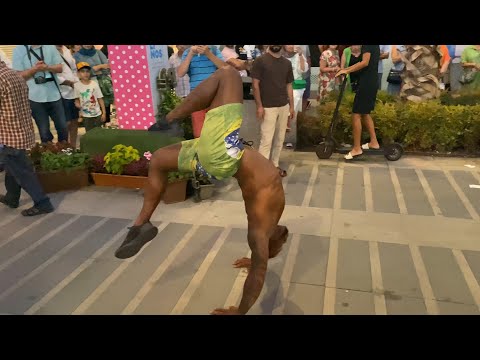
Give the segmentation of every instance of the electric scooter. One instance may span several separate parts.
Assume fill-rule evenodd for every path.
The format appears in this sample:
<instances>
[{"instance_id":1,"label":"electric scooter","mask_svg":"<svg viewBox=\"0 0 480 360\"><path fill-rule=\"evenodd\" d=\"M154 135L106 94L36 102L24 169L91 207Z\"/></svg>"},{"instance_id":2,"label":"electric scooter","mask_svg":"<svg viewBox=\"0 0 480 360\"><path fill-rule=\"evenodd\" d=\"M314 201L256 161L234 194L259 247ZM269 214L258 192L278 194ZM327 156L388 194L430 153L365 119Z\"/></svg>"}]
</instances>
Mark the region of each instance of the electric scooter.
<instances>
[{"instance_id":1,"label":"electric scooter","mask_svg":"<svg viewBox=\"0 0 480 360\"><path fill-rule=\"evenodd\" d=\"M347 78L345 75L340 86L340 90L333 116L329 129L326 136L316 147L316 154L319 159L329 159L334 152L342 154L347 154L353 149L350 147L340 147L337 141L333 138L333 133L338 121L339 108L344 94L347 82ZM362 149L364 155L383 155L388 161L397 161L402 157L404 150L400 143L392 143L378 149Z\"/></svg>"}]
</instances>

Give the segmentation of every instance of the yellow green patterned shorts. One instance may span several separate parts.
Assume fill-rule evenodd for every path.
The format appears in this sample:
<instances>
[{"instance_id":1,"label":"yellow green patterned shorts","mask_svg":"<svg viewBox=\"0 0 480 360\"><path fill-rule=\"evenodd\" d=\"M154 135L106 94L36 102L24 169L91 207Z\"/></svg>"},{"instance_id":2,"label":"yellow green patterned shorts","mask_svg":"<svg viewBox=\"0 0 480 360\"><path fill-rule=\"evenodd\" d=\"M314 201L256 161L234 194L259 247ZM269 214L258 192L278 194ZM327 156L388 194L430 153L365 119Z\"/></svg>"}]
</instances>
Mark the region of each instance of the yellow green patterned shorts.
<instances>
[{"instance_id":1,"label":"yellow green patterned shorts","mask_svg":"<svg viewBox=\"0 0 480 360\"><path fill-rule=\"evenodd\" d=\"M178 160L178 167L180 172L195 172L208 177L220 180L232 177L238 170L240 164L240 160L244 152L244 147L239 138L239 131L242 123L243 109L243 104L236 103L234 104L227 104L213 109L207 112L201 134L199 138L182 142L182 146Z\"/></svg>"}]
</instances>

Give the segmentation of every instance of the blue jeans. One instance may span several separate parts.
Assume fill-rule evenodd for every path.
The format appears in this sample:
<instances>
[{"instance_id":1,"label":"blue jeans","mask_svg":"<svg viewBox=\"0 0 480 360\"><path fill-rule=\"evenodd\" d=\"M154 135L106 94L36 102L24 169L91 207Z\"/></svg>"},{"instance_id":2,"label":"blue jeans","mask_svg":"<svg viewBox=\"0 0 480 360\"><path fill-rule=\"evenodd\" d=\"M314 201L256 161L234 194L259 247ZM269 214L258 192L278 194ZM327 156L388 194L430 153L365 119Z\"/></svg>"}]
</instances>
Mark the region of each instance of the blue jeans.
<instances>
[{"instance_id":1,"label":"blue jeans","mask_svg":"<svg viewBox=\"0 0 480 360\"><path fill-rule=\"evenodd\" d=\"M401 84L396 84L388 83L387 88L387 92L391 95L399 95L401 90Z\"/></svg>"},{"instance_id":2,"label":"blue jeans","mask_svg":"<svg viewBox=\"0 0 480 360\"><path fill-rule=\"evenodd\" d=\"M36 175L32 164L25 150L16 149L5 146L0 148L0 162L5 166L5 185L7 192L4 199L10 204L14 205L18 205L20 198L22 188L29 194L34 202L35 207L42 210L51 210L53 207L48 196L44 192Z\"/></svg>"},{"instance_id":3,"label":"blue jeans","mask_svg":"<svg viewBox=\"0 0 480 360\"><path fill-rule=\"evenodd\" d=\"M50 117L53 121L57 132L59 142L64 141L68 141L68 134L65 111L63 106L62 99L57 100L59 101L41 103L30 101L31 108L33 117L39 130L40 136L42 143L53 141L53 135L50 130Z\"/></svg>"}]
</instances>

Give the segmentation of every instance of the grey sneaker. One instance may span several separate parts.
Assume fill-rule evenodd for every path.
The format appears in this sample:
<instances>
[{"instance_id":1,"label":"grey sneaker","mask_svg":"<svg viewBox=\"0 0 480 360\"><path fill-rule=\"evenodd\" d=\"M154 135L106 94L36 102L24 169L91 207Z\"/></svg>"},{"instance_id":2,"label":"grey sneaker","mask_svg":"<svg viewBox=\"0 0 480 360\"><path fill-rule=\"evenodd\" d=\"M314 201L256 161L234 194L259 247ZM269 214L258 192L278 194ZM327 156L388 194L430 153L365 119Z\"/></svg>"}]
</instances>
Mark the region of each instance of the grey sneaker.
<instances>
[{"instance_id":1,"label":"grey sneaker","mask_svg":"<svg viewBox=\"0 0 480 360\"><path fill-rule=\"evenodd\" d=\"M126 259L134 256L140 251L142 247L154 238L158 233L158 229L148 222L140 226L134 226L130 227L126 238L119 248L115 251L115 257L122 259Z\"/></svg>"}]
</instances>

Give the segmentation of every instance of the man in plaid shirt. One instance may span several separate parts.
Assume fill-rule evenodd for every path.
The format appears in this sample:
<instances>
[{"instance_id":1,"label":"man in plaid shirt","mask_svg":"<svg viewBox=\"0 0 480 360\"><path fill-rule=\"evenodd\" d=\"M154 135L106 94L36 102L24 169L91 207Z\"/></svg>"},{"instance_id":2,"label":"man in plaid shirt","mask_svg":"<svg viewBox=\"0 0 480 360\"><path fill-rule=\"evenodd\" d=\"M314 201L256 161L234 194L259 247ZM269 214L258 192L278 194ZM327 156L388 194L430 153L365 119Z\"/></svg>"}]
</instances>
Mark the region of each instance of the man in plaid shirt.
<instances>
[{"instance_id":1,"label":"man in plaid shirt","mask_svg":"<svg viewBox=\"0 0 480 360\"><path fill-rule=\"evenodd\" d=\"M34 206L21 212L23 216L33 216L53 212L53 206L41 187L32 165L27 155L27 151L35 144L34 132L28 95L28 87L22 76L15 71L8 68L4 62L0 60L0 161L5 167L5 186L7 191L6 195L0 195L0 202L12 208L18 207L22 187L30 195L34 202Z\"/></svg>"}]
</instances>

